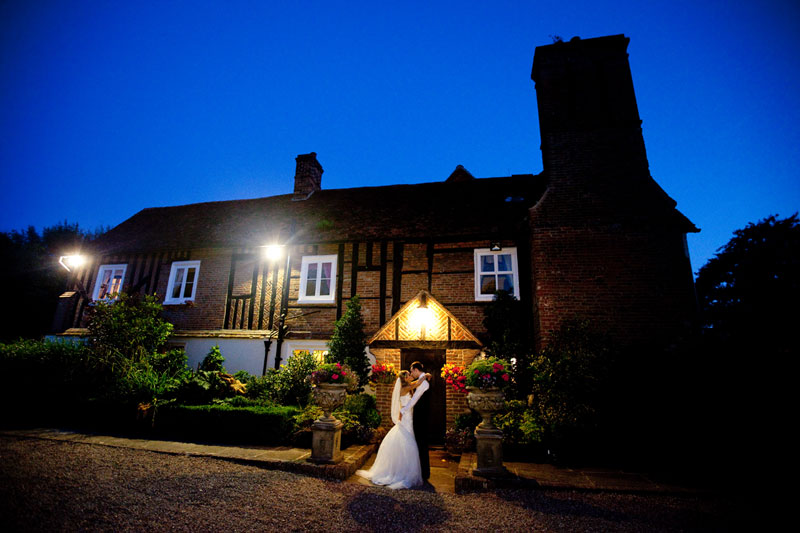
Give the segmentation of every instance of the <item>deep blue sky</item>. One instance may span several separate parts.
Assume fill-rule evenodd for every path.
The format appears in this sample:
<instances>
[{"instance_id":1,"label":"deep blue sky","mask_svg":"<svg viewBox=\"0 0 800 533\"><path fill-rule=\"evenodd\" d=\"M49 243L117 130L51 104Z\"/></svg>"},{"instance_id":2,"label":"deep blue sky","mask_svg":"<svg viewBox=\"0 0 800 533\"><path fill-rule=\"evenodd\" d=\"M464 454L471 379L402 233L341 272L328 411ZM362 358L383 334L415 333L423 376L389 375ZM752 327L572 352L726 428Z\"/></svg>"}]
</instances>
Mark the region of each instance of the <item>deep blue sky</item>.
<instances>
[{"instance_id":1,"label":"deep blue sky","mask_svg":"<svg viewBox=\"0 0 800 533\"><path fill-rule=\"evenodd\" d=\"M800 208L800 3L791 0L570 2L556 1L430 2L323 2L167 1L149 2L0 0L0 231L52 225L66 219L88 229L115 225L144 208L291 193L296 154L316 151L324 168L323 189L443 180L461 163L478 178L542 171L534 84L529 78L535 46L552 43L551 36L588 38L623 33L631 38L629 55L652 175L702 232L688 237L695 271L740 227L775 213L786 217Z\"/></svg>"}]
</instances>

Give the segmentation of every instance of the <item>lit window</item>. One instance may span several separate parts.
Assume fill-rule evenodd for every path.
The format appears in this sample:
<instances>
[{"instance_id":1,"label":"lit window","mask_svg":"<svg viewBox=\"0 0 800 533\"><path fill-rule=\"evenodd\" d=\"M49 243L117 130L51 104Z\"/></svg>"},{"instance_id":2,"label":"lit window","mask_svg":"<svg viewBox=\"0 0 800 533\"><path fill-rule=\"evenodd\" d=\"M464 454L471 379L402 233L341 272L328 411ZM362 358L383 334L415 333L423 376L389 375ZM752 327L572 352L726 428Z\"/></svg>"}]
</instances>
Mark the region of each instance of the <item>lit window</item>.
<instances>
[{"instance_id":1,"label":"lit window","mask_svg":"<svg viewBox=\"0 0 800 533\"><path fill-rule=\"evenodd\" d=\"M312 355L317 362L321 364L325 362L325 359L329 352L328 350L310 349L296 349L292 351L292 356Z\"/></svg>"},{"instance_id":2,"label":"lit window","mask_svg":"<svg viewBox=\"0 0 800 533\"><path fill-rule=\"evenodd\" d=\"M200 261L181 261L172 263L166 295L164 302L166 304L180 304L194 300L199 272Z\"/></svg>"},{"instance_id":3,"label":"lit window","mask_svg":"<svg viewBox=\"0 0 800 533\"><path fill-rule=\"evenodd\" d=\"M302 258L300 287L298 301L300 303L333 303L335 300L334 286L336 281L337 255L327 255L325 256L307 256Z\"/></svg>"},{"instance_id":4,"label":"lit window","mask_svg":"<svg viewBox=\"0 0 800 533\"><path fill-rule=\"evenodd\" d=\"M505 248L499 251L492 251L488 249L476 249L474 257L475 263L475 301L491 301L496 291L505 291L519 299L519 281L516 248Z\"/></svg>"},{"instance_id":5,"label":"lit window","mask_svg":"<svg viewBox=\"0 0 800 533\"><path fill-rule=\"evenodd\" d=\"M115 265L100 265L92 297L93 300L114 300L122 290L125 273L127 264L117 264Z\"/></svg>"}]
</instances>

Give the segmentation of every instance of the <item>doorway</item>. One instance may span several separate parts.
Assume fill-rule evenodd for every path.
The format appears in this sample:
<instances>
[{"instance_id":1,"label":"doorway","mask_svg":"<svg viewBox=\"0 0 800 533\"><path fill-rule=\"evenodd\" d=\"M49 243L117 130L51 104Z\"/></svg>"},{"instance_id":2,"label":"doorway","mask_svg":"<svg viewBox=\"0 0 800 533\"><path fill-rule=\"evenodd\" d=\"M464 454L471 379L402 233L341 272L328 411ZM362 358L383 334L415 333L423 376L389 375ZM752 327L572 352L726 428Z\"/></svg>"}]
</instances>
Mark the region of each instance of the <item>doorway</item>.
<instances>
[{"instance_id":1,"label":"doorway","mask_svg":"<svg viewBox=\"0 0 800 533\"><path fill-rule=\"evenodd\" d=\"M417 361L422 363L426 372L432 374L433 378L429 392L431 394L428 432L431 444L443 444L446 426L446 394L445 383L441 376L441 370L445 363L446 351L442 349L436 350L414 349L401 349L401 369L408 370L412 362Z\"/></svg>"}]
</instances>

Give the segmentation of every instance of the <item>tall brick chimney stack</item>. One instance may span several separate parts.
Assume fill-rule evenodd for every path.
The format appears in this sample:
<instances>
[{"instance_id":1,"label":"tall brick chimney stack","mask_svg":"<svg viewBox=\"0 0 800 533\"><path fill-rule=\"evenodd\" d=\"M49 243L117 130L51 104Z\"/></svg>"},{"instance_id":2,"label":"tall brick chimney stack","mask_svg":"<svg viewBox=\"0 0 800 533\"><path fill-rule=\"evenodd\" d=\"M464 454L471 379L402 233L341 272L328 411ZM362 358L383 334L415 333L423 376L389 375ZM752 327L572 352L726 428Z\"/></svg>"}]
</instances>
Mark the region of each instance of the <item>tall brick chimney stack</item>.
<instances>
[{"instance_id":1,"label":"tall brick chimney stack","mask_svg":"<svg viewBox=\"0 0 800 533\"><path fill-rule=\"evenodd\" d=\"M323 171L321 164L317 161L315 151L308 154L301 154L296 157L296 170L293 195L293 200L304 200L312 195L314 191L321 190L321 178Z\"/></svg>"},{"instance_id":2,"label":"tall brick chimney stack","mask_svg":"<svg viewBox=\"0 0 800 533\"><path fill-rule=\"evenodd\" d=\"M565 318L574 316L589 319L594 326L609 332L620 345L673 341L683 333L695 307L690 263L685 253L685 232L698 230L674 208L676 204L657 184L650 174L627 53L629 40L624 34L583 40L577 38L536 48L531 76L536 85L546 192L530 212L534 326L539 347L546 344Z\"/></svg>"},{"instance_id":3,"label":"tall brick chimney stack","mask_svg":"<svg viewBox=\"0 0 800 533\"><path fill-rule=\"evenodd\" d=\"M532 78L536 84L544 171L554 173L554 178L563 173L583 174L594 179L609 178L608 174L614 174L614 181L628 177L632 174L650 176L627 52L629 40L624 34L583 40L577 37L568 42L560 42L536 48L532 72Z\"/></svg>"}]
</instances>

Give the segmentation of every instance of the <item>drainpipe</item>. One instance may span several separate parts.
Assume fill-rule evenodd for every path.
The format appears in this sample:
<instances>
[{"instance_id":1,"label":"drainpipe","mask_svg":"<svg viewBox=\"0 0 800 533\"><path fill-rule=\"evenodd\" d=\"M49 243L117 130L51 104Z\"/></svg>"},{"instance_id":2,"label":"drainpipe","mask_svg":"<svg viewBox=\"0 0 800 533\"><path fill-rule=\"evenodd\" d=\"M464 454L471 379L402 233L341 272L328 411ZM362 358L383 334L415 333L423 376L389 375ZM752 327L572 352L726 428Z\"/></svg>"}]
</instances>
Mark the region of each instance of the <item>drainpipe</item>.
<instances>
[{"instance_id":1,"label":"drainpipe","mask_svg":"<svg viewBox=\"0 0 800 533\"><path fill-rule=\"evenodd\" d=\"M282 288L282 293L278 326L276 350L275 367L276 369L280 367L281 357L281 352L284 338L285 328L285 321L288 310L289 284L290 280L291 260L291 255L287 246L286 263Z\"/></svg>"}]
</instances>

